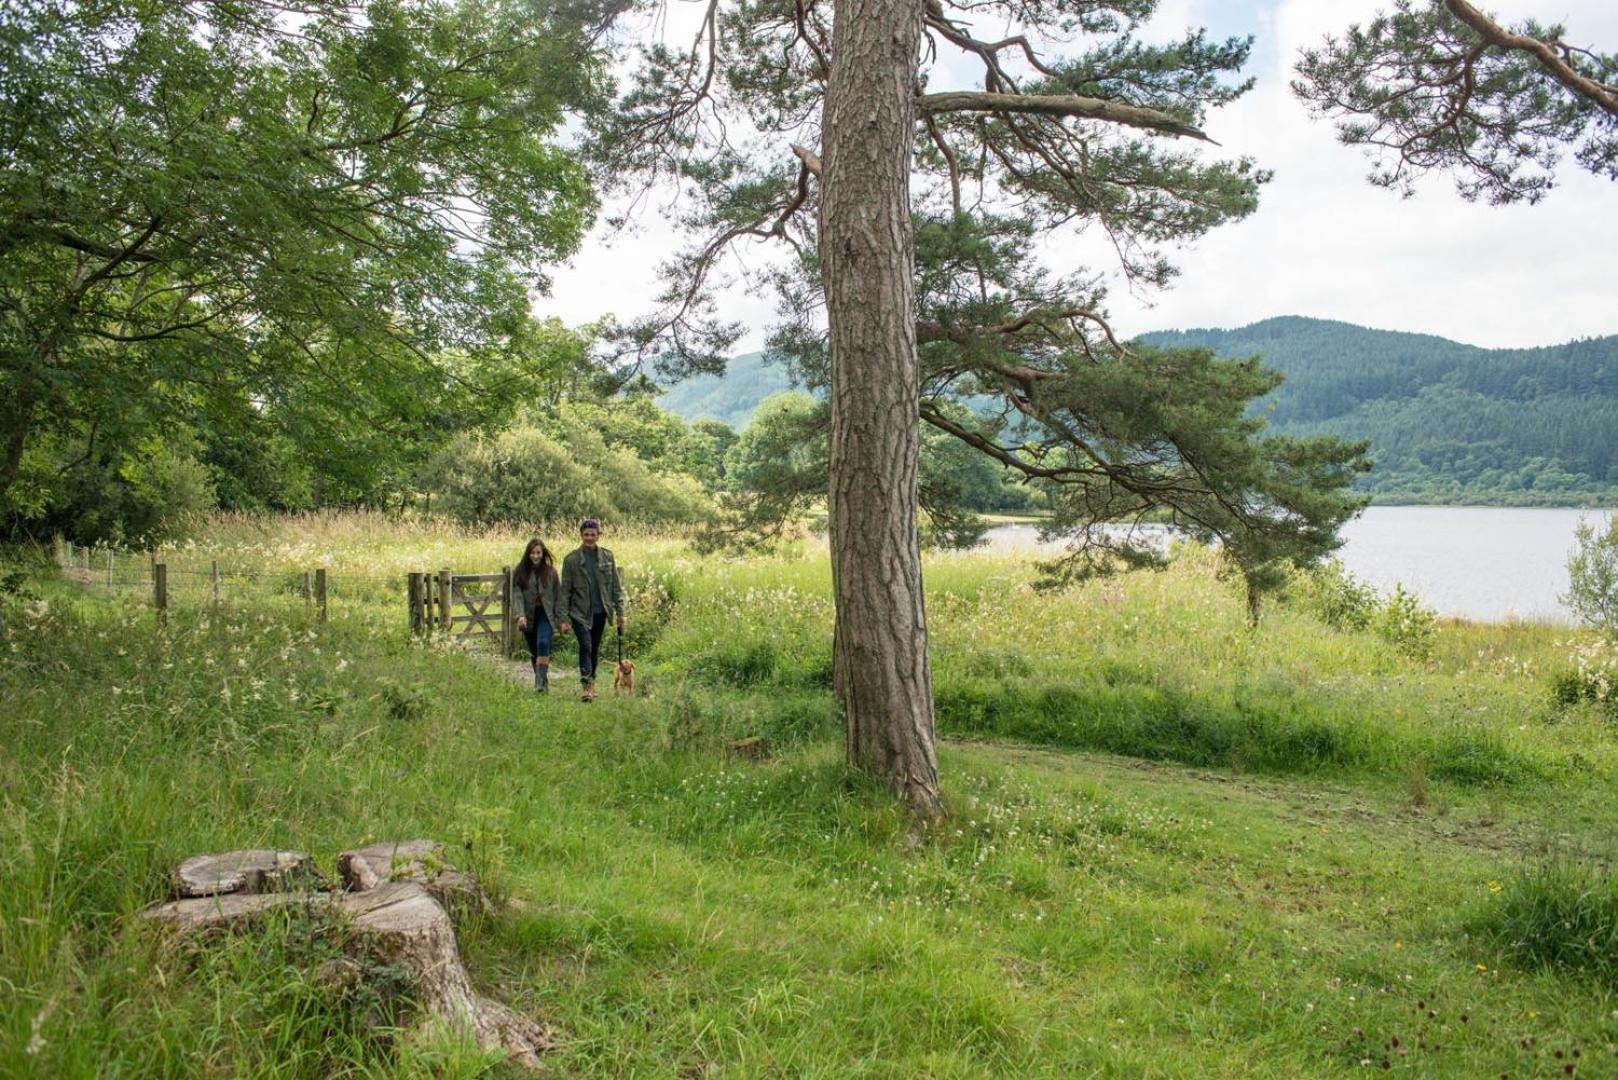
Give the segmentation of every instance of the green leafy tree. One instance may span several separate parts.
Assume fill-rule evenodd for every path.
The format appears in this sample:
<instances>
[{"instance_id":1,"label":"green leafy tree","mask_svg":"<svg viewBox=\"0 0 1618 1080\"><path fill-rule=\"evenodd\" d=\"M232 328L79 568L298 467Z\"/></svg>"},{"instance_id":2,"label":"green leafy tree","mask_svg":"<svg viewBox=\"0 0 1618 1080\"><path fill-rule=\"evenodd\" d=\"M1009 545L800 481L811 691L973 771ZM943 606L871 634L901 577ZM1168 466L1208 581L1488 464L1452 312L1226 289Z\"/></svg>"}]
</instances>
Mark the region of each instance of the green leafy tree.
<instances>
[{"instance_id":1,"label":"green leafy tree","mask_svg":"<svg viewBox=\"0 0 1618 1080\"><path fill-rule=\"evenodd\" d=\"M1537 202L1554 186L1556 167L1570 146L1579 164L1595 175L1618 181L1618 55L1568 43L1564 26L1531 22L1507 28L1467 0L1399 0L1391 11L1301 54L1293 89L1319 116L1337 118L1340 137L1347 144L1369 147L1376 156L1370 181L1411 195L1416 179L1432 171L1450 175L1464 199L1486 198L1490 203Z\"/></svg>"},{"instance_id":2,"label":"green leafy tree","mask_svg":"<svg viewBox=\"0 0 1618 1080\"><path fill-rule=\"evenodd\" d=\"M1568 560L1569 590L1561 600L1582 620L1611 637L1618 638L1618 517L1610 517L1603 530L1588 521L1581 521L1575 530L1575 547Z\"/></svg>"},{"instance_id":3,"label":"green leafy tree","mask_svg":"<svg viewBox=\"0 0 1618 1080\"><path fill-rule=\"evenodd\" d=\"M245 440L273 432L316 460L341 497L354 498L411 467L389 449L514 394L544 333L527 315L529 288L544 283L542 265L572 252L595 207L585 170L552 141L568 109L595 100L595 30L574 10L516 0L487 3L334 0L326 3L25 0L0 20L0 506L15 512L39 495L14 491L29 451L47 436L89 448L86 461L174 426L223 427ZM399 467L379 476L374 461Z\"/></svg>"}]
</instances>

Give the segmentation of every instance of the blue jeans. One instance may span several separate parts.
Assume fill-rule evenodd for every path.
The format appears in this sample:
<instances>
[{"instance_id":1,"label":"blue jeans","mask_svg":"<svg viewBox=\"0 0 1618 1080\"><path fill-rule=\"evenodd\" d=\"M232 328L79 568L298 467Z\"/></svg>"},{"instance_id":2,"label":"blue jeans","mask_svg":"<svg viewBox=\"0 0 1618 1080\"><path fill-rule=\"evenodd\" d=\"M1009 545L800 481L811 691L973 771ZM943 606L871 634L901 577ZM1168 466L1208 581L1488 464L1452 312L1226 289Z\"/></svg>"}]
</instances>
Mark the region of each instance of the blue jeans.
<instances>
[{"instance_id":1,"label":"blue jeans","mask_svg":"<svg viewBox=\"0 0 1618 1080\"><path fill-rule=\"evenodd\" d=\"M528 615L527 625L523 632L532 658L549 657L555 630L543 608L537 608Z\"/></svg>"},{"instance_id":2,"label":"blue jeans","mask_svg":"<svg viewBox=\"0 0 1618 1080\"><path fill-rule=\"evenodd\" d=\"M590 681L594 679L599 657L600 646L604 633L607 617L605 613L596 613L588 625L577 619L571 619L571 624L578 643L581 680Z\"/></svg>"}]
</instances>

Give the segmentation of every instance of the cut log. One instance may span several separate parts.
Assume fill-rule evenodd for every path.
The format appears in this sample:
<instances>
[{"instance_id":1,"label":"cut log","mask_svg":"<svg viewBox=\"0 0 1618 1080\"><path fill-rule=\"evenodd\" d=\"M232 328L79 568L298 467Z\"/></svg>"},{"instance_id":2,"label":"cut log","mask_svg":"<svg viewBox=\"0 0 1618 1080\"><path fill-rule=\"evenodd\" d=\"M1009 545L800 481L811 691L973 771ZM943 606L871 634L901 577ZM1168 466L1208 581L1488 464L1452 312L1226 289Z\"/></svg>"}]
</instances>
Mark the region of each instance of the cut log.
<instances>
[{"instance_id":1,"label":"cut log","mask_svg":"<svg viewBox=\"0 0 1618 1080\"><path fill-rule=\"evenodd\" d=\"M464 905L486 913L493 913L492 903L473 875L457 870L443 860L443 844L427 839L375 843L363 848L340 853L337 862L339 876L346 888L358 892L370 891L387 882L411 882L421 885L434 898L446 907L459 908Z\"/></svg>"},{"instance_id":2,"label":"cut log","mask_svg":"<svg viewBox=\"0 0 1618 1080\"><path fill-rule=\"evenodd\" d=\"M310 857L302 852L261 849L251 849L194 856L179 864L172 875L173 895L177 898L202 897L233 893L252 894L280 892L297 887L307 887L323 880Z\"/></svg>"},{"instance_id":3,"label":"cut log","mask_svg":"<svg viewBox=\"0 0 1618 1080\"><path fill-rule=\"evenodd\" d=\"M384 882L369 890L342 895L342 905L355 917L355 925L380 961L411 973L422 1009L440 1021L470 1032L483 1049L504 1051L509 1061L529 1069L539 1069L539 1053L555 1047L554 1039L545 1027L474 991L460 958L451 921L445 909L416 882Z\"/></svg>"}]
</instances>

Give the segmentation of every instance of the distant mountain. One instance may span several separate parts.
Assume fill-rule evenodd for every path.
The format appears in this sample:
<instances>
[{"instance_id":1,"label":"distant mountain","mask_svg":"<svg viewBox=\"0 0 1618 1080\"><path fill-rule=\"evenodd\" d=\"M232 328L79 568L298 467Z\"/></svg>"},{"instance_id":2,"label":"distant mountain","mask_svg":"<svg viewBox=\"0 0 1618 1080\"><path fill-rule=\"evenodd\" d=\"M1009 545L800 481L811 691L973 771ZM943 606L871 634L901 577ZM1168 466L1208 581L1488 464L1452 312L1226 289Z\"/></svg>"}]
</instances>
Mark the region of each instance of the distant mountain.
<instances>
[{"instance_id":1,"label":"distant mountain","mask_svg":"<svg viewBox=\"0 0 1618 1080\"><path fill-rule=\"evenodd\" d=\"M1371 440L1376 467L1365 483L1378 502L1426 502L1543 505L1618 504L1618 335L1532 349L1483 349L1434 336L1366 329L1349 323L1282 316L1232 330L1199 329L1143 335L1145 341L1162 346L1206 346L1227 357L1259 355L1287 379L1263 404L1275 431L1289 435L1334 434Z\"/></svg>"},{"instance_id":2,"label":"distant mountain","mask_svg":"<svg viewBox=\"0 0 1618 1080\"><path fill-rule=\"evenodd\" d=\"M689 422L701 419L719 419L738 431L747 424L760 401L773 392L791 389L791 382L784 366L778 363L766 363L764 352L753 352L737 356L729 360L725 376L697 375L676 384L658 398L660 404Z\"/></svg>"},{"instance_id":3,"label":"distant mountain","mask_svg":"<svg viewBox=\"0 0 1618 1080\"><path fill-rule=\"evenodd\" d=\"M1144 334L1143 341L1163 346L1206 346L1229 358L1256 355L1286 376L1286 382L1262 404L1275 431L1287 435L1333 434L1370 439L1377 466L1365 484L1378 502L1487 503L1509 505L1618 505L1618 335L1534 349L1484 349L1433 336L1369 329L1342 322L1287 316L1232 330L1202 329ZM785 370L754 352L734 359L726 377L698 376L664 394L662 404L689 419L714 417L740 428L767 394L791 387Z\"/></svg>"}]
</instances>

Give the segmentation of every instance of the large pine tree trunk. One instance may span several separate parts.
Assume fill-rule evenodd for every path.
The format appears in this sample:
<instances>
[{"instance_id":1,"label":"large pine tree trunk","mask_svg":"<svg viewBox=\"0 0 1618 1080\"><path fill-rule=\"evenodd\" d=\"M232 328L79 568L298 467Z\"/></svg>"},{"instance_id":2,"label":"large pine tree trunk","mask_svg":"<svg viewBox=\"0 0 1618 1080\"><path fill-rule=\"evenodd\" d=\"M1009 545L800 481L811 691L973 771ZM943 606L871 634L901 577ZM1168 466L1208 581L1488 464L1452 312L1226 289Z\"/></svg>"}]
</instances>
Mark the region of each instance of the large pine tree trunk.
<instances>
[{"instance_id":1,"label":"large pine tree trunk","mask_svg":"<svg viewBox=\"0 0 1618 1080\"><path fill-rule=\"evenodd\" d=\"M828 307L832 390L829 507L836 618L834 683L846 721L849 764L887 782L917 811L930 817L940 811L932 698L917 526L918 401L919 375L914 328L914 245L908 193L915 124L916 78L923 0L835 0L832 65L824 104L821 250Z\"/></svg>"}]
</instances>

